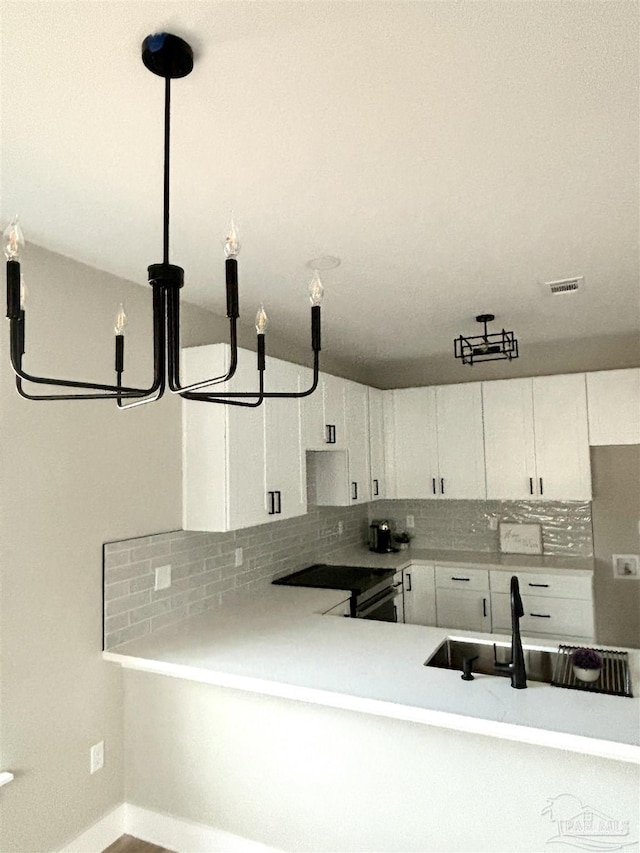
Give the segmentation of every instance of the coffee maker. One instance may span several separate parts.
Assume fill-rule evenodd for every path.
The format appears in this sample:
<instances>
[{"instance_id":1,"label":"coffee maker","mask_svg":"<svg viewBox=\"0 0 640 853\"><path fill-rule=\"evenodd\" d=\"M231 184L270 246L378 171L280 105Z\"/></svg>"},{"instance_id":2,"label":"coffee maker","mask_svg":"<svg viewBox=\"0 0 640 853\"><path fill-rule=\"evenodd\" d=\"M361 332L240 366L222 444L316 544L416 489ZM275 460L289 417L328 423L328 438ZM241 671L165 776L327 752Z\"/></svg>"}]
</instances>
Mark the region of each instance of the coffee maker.
<instances>
[{"instance_id":1,"label":"coffee maker","mask_svg":"<svg viewBox=\"0 0 640 853\"><path fill-rule=\"evenodd\" d=\"M370 550L379 553L391 553L399 550L392 546L391 529L388 521L384 520L374 521L370 526Z\"/></svg>"}]
</instances>

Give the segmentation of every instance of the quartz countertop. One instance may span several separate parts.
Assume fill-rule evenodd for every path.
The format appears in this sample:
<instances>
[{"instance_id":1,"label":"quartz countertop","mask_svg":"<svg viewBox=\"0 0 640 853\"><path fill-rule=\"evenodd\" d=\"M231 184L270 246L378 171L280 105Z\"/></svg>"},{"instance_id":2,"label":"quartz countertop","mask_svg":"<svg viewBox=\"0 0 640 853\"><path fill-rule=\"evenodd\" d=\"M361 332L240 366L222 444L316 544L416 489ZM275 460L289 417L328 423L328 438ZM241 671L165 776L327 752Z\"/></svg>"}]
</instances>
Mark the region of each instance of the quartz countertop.
<instances>
[{"instance_id":1,"label":"quartz countertop","mask_svg":"<svg viewBox=\"0 0 640 853\"><path fill-rule=\"evenodd\" d=\"M346 599L343 591L273 586L241 597L225 608L196 616L102 654L105 659L129 668L359 712L561 749L640 764L640 700L554 687L530 681L527 690L514 690L508 678L478 674L473 682L462 682L459 672L423 666L446 637L474 637L508 642L508 637L429 627L344 618L324 613ZM637 697L640 682L639 651L629 649L632 684ZM523 638L524 645L554 649L558 642ZM403 561L422 559L415 553L392 556Z\"/></svg>"},{"instance_id":2,"label":"quartz countertop","mask_svg":"<svg viewBox=\"0 0 640 853\"><path fill-rule=\"evenodd\" d=\"M361 545L343 549L336 549L320 554L317 562L332 564L357 565L365 567L402 569L412 562L450 567L481 568L491 570L511 570L552 573L559 571L563 573L567 571L592 574L594 566L593 558L568 556L507 554L490 552L478 552L411 548L388 554L376 553Z\"/></svg>"}]
</instances>

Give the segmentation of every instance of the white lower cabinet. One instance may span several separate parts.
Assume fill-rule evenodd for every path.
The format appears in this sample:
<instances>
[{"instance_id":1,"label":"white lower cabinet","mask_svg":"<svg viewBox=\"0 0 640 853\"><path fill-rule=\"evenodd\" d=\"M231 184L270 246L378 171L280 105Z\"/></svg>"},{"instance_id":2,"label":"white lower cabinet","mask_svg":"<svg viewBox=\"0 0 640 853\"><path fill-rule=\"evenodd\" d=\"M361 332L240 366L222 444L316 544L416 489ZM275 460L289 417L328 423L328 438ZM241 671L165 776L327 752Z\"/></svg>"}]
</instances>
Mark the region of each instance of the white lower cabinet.
<instances>
[{"instance_id":1,"label":"white lower cabinet","mask_svg":"<svg viewBox=\"0 0 640 853\"><path fill-rule=\"evenodd\" d=\"M520 592L525 612L520 621L522 634L588 639L594 640L594 622L592 580L590 576L572 576L570 572L563 574L540 574L499 571L491 571L491 601L494 632L511 632L510 580L513 573L518 577Z\"/></svg>"},{"instance_id":2,"label":"white lower cabinet","mask_svg":"<svg viewBox=\"0 0 640 853\"><path fill-rule=\"evenodd\" d=\"M423 565L413 562L409 568L404 569L403 574L404 604L404 623L431 626L436 625L436 606L434 576L434 567L430 565Z\"/></svg>"},{"instance_id":3,"label":"white lower cabinet","mask_svg":"<svg viewBox=\"0 0 640 853\"><path fill-rule=\"evenodd\" d=\"M437 566L435 570L437 623L439 627L455 628L485 632L491 632L491 603L489 587L489 574L487 570Z\"/></svg>"}]
</instances>

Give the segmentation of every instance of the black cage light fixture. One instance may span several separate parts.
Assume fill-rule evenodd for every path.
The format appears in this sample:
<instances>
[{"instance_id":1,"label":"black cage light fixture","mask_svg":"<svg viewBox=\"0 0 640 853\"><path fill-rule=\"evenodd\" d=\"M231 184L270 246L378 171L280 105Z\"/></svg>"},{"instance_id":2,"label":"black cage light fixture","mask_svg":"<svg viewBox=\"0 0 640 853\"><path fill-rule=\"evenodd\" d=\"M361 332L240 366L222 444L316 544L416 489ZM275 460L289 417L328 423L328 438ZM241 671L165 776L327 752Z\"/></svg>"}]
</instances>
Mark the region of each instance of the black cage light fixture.
<instances>
[{"instance_id":1,"label":"black cage light fixture","mask_svg":"<svg viewBox=\"0 0 640 853\"><path fill-rule=\"evenodd\" d=\"M152 383L146 388L123 386L125 331L127 320L122 304L116 316L115 327L115 382L111 384L67 380L32 375L24 370L22 361L25 350L25 331L26 319L24 289L21 283L20 255L24 240L17 218L12 221L4 232L4 249L7 260L7 315L10 325L10 356L19 395L30 400L70 400L115 399L121 409L160 400L167 388L186 399L237 406L256 407L268 398L295 398L309 396L318 386L323 286L316 269L309 290L311 302L311 341L313 356L313 377L310 387L303 391L265 392L265 333L269 319L262 305L256 316L257 346L257 389L243 392L215 391L212 387L230 380L236 372L238 358L237 323L239 316L237 257L240 247L237 231L232 219L224 245L226 260L226 296L230 351L229 367L227 373L188 385L180 384L180 293L184 280L184 269L169 262L170 162L170 114L171 80L187 76L193 69L193 51L187 42L173 34L159 33L147 37L142 44L142 60L147 69L164 79L164 169L163 260L148 267L148 280L152 288L154 373ZM23 382L62 388L58 393L33 394L25 390Z\"/></svg>"},{"instance_id":2,"label":"black cage light fixture","mask_svg":"<svg viewBox=\"0 0 640 853\"><path fill-rule=\"evenodd\" d=\"M482 334L474 336L460 336L454 340L454 353L456 358L461 359L463 364L472 365L477 362L501 360L510 360L518 358L518 342L515 336L514 332L503 329L496 333L488 333L487 324L495 319L495 315L487 313L476 316L476 321L483 324L484 329Z\"/></svg>"}]
</instances>

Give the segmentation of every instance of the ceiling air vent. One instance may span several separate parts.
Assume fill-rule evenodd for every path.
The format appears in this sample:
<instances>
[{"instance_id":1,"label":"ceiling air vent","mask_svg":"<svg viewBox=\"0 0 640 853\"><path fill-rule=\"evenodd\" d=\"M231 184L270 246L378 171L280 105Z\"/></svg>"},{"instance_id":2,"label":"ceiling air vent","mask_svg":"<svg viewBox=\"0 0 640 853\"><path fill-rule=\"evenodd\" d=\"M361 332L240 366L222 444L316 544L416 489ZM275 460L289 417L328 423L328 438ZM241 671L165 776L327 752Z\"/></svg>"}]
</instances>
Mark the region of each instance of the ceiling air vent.
<instances>
[{"instance_id":1,"label":"ceiling air vent","mask_svg":"<svg viewBox=\"0 0 640 853\"><path fill-rule=\"evenodd\" d=\"M545 287L548 288L551 295L557 295L575 293L582 289L584 285L583 277L577 277L568 279L549 282L546 282Z\"/></svg>"}]
</instances>

